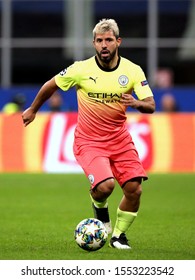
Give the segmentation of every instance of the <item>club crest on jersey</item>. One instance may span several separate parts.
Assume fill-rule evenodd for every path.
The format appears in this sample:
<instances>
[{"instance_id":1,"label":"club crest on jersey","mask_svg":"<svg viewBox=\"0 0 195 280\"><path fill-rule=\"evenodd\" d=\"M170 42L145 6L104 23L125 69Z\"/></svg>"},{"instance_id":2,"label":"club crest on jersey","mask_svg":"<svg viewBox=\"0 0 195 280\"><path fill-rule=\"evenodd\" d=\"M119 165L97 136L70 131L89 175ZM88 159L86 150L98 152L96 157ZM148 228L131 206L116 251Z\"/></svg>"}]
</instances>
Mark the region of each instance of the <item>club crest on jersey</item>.
<instances>
[{"instance_id":1,"label":"club crest on jersey","mask_svg":"<svg viewBox=\"0 0 195 280\"><path fill-rule=\"evenodd\" d=\"M94 177L91 173L90 175L89 173L88 178L91 184L95 183L94 182Z\"/></svg>"},{"instance_id":2,"label":"club crest on jersey","mask_svg":"<svg viewBox=\"0 0 195 280\"><path fill-rule=\"evenodd\" d=\"M64 76L67 71L67 69L65 69L61 71L60 74L62 76Z\"/></svg>"},{"instance_id":3,"label":"club crest on jersey","mask_svg":"<svg viewBox=\"0 0 195 280\"><path fill-rule=\"evenodd\" d=\"M128 84L129 80L127 76L123 75L121 75L118 79L119 84L122 86L126 86Z\"/></svg>"}]
</instances>

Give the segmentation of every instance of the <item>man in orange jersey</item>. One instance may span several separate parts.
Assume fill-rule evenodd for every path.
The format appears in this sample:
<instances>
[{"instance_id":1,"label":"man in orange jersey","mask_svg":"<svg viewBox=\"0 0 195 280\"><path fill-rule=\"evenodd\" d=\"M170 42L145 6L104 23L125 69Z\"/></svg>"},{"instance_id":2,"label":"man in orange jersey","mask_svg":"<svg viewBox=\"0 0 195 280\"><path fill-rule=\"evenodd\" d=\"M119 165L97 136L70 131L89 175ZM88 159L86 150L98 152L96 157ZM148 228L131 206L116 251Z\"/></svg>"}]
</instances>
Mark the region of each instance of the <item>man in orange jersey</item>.
<instances>
[{"instance_id":1,"label":"man in orange jersey","mask_svg":"<svg viewBox=\"0 0 195 280\"><path fill-rule=\"evenodd\" d=\"M43 103L59 88L65 91L74 86L77 88L78 110L78 119L77 126L75 130L74 148L74 154L89 180L91 186L90 191L90 195L95 216L104 223L109 233L113 232L110 241L110 246L119 249L131 249L126 236L127 231L137 215L139 207L142 190L142 180L146 180L147 176L140 161L138 154L128 130L126 126L126 110L128 106L132 107L142 113L153 113L155 110L155 103L152 92L149 86L144 73L140 67L132 62L120 56L118 50L121 40L117 23L112 19L104 19L97 23L93 31L93 43L96 51L96 55L88 59L81 61L77 61L48 81L42 86L30 107L22 115L23 120L25 127L34 120L37 112ZM115 186L115 180L120 184L123 194L123 196L117 210L115 226L112 232L112 228L108 208L108 198L111 194ZM132 95L134 90L137 98Z\"/></svg>"}]
</instances>

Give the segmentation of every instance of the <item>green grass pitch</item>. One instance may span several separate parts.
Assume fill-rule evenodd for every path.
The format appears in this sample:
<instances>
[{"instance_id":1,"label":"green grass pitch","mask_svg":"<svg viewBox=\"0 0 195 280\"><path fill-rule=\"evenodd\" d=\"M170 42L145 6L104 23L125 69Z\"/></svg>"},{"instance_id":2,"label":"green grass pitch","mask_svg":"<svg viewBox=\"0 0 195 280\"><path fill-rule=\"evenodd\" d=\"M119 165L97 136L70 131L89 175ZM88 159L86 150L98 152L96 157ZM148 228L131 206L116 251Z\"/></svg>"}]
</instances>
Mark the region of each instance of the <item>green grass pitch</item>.
<instances>
[{"instance_id":1,"label":"green grass pitch","mask_svg":"<svg viewBox=\"0 0 195 280\"><path fill-rule=\"evenodd\" d=\"M195 174L149 174L149 180L143 183L143 192L140 210L138 216L127 235L133 250L117 250L109 247L107 242L103 248L94 252L88 252L80 249L74 240L74 230L77 224L84 218L93 217L93 214L88 193L89 189L89 185L87 180L83 174L0 174L0 260L7 260L113 260L188 260L195 260L195 220L194 216L195 210ZM115 215L117 207L122 195L121 188L117 185L109 200L110 213L113 225L115 221Z\"/></svg>"}]
</instances>

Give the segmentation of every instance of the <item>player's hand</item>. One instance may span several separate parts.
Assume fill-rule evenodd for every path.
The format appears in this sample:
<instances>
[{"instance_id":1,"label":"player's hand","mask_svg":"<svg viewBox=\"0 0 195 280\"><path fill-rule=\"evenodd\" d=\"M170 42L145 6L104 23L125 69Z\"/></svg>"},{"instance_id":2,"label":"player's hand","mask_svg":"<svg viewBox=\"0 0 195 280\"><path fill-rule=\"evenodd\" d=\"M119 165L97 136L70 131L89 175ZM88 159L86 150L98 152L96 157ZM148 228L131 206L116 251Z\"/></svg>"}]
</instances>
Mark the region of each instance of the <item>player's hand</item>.
<instances>
[{"instance_id":1,"label":"player's hand","mask_svg":"<svg viewBox=\"0 0 195 280\"><path fill-rule=\"evenodd\" d=\"M29 108L24 111L22 115L23 122L25 127L29 124L35 119L36 113L34 113L34 112L31 108L30 106Z\"/></svg>"},{"instance_id":2,"label":"player's hand","mask_svg":"<svg viewBox=\"0 0 195 280\"><path fill-rule=\"evenodd\" d=\"M131 94L123 93L122 92L122 97L120 102L124 105L127 106L129 106L133 108L137 108L138 104L138 100L134 98Z\"/></svg>"}]
</instances>

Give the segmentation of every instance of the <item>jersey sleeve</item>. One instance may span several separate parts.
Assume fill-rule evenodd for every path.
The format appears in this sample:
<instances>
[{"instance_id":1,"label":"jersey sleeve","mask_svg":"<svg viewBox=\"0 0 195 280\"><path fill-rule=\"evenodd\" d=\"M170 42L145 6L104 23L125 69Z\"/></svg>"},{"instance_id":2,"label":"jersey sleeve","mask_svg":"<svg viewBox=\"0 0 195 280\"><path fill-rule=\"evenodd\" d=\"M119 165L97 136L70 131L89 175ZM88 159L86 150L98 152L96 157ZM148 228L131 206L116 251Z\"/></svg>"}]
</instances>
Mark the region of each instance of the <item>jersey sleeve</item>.
<instances>
[{"instance_id":1,"label":"jersey sleeve","mask_svg":"<svg viewBox=\"0 0 195 280\"><path fill-rule=\"evenodd\" d=\"M70 66L62 71L58 74L55 77L55 81L58 87L62 89L63 91L67 91L68 90L72 87L76 86L77 85L79 80L78 67L78 62L76 62Z\"/></svg>"},{"instance_id":2,"label":"jersey sleeve","mask_svg":"<svg viewBox=\"0 0 195 280\"><path fill-rule=\"evenodd\" d=\"M145 75L142 69L138 65L136 72L134 83L134 91L139 100L142 100L148 97L154 96L153 95L152 91L149 85Z\"/></svg>"}]
</instances>

